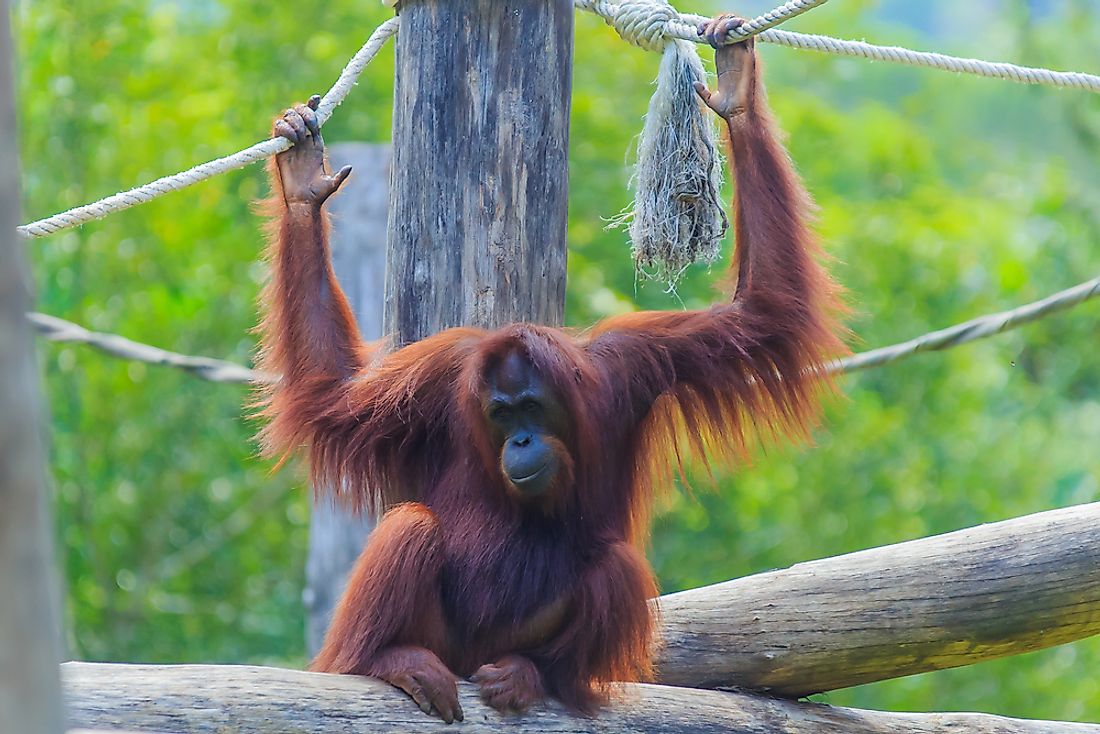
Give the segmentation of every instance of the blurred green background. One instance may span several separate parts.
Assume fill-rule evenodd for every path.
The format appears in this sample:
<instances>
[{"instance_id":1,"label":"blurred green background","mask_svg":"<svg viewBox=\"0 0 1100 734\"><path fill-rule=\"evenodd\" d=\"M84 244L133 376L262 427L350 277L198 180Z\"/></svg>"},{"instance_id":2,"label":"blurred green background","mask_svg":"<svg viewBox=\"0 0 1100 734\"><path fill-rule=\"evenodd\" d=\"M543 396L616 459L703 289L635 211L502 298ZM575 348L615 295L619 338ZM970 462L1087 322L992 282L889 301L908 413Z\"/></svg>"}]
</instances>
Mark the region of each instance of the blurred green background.
<instances>
[{"instance_id":1,"label":"blurred green background","mask_svg":"<svg viewBox=\"0 0 1100 734\"><path fill-rule=\"evenodd\" d=\"M820 224L856 310L851 322L858 348L882 345L1050 293L1100 273L1100 96L762 46L771 96L798 165L821 206ZM256 458L244 387L211 385L171 370L114 360L84 348L38 343L48 392L56 522L66 585L65 617L70 656L92 660L304 664L302 590L309 507L299 471L280 471ZM1100 498L1100 308L1089 305L994 339L848 378L813 446L771 450L751 467L718 476L716 490L677 495L657 522L650 553L666 592L817 558ZM275 4L232 0L38 0L16 4L25 212L28 221L241 148L264 136L273 113L327 86L386 12L373 0ZM253 166L29 246L42 311L170 349L247 361L253 348L254 300L262 281L260 223L248 207L265 189L260 169ZM654 283L636 281L622 233L605 231L605 221L628 203L629 154L656 75L658 57L626 45L593 16L578 16L572 139L568 322L580 325L617 310L705 305L720 267L692 271L673 296ZM789 28L1062 69L1100 72L1100 10L1094 2L934 2L845 0L798 19ZM1020 716L1100 721L1100 638L1025 656L820 696L829 702L901 710L979 710ZM391 131L392 48L384 51L326 128L327 140L387 141ZM753 0L733 9L751 15L774 4ZM681 9L708 14L720 8L699 0Z\"/></svg>"}]
</instances>

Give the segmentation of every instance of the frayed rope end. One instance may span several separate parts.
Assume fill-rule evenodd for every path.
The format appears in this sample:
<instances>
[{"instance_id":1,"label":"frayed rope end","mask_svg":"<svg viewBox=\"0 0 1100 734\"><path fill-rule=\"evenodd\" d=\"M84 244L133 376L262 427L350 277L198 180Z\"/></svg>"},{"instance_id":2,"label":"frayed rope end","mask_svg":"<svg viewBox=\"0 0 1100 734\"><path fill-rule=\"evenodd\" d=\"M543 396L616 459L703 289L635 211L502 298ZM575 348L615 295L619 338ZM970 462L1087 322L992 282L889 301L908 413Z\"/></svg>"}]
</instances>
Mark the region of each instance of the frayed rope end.
<instances>
[{"instance_id":1,"label":"frayed rope end","mask_svg":"<svg viewBox=\"0 0 1100 734\"><path fill-rule=\"evenodd\" d=\"M720 199L722 158L714 126L697 98L692 84L705 80L705 74L694 44L673 39L665 47L654 94L651 100L638 147L638 156L631 182L635 195L632 209L613 219L610 226L624 228L629 232L633 257L640 276L665 281L671 290L689 265L699 261L712 262L717 258L729 222Z\"/></svg>"}]
</instances>

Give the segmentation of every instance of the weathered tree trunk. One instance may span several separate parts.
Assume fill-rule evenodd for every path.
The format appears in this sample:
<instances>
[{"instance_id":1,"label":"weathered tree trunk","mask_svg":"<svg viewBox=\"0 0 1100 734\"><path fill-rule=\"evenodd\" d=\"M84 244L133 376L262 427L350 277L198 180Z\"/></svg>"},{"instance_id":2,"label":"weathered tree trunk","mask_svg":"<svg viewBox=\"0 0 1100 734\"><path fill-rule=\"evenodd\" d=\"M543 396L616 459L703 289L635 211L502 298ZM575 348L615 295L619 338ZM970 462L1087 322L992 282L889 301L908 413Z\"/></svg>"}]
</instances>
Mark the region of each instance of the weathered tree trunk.
<instances>
[{"instance_id":1,"label":"weathered tree trunk","mask_svg":"<svg viewBox=\"0 0 1100 734\"><path fill-rule=\"evenodd\" d=\"M1020 720L980 714L899 714L849 709L742 694L647 685L625 686L621 697L597 718L572 717L555 704L540 707L524 716L503 716L482 704L474 685L460 681L459 691L465 723L447 725L422 713L409 697L383 682L364 678L245 666L144 666L66 662L63 669L67 698L75 724L82 726L200 734L328 734L447 732L570 734L638 734L648 732L667 734L893 734L900 732L932 734L1100 734L1100 725Z\"/></svg>"},{"instance_id":2,"label":"weathered tree trunk","mask_svg":"<svg viewBox=\"0 0 1100 734\"><path fill-rule=\"evenodd\" d=\"M822 560L662 597L660 603L665 643L658 662L660 683L695 687L743 687L794 696L970 664L1065 643L1100 633L1100 503L1091 503Z\"/></svg>"},{"instance_id":3,"label":"weathered tree trunk","mask_svg":"<svg viewBox=\"0 0 1100 734\"><path fill-rule=\"evenodd\" d=\"M382 313L385 278L385 258L391 151L389 144L338 143L327 146L333 171L352 164L354 173L344 185L340 194L330 199L329 208L332 215L331 247L335 272L354 312L362 335L367 341L382 337ZM306 649L312 657L320 648L336 603L343 592L347 575L359 554L373 525L372 517L353 515L326 498L314 501L311 517L310 541L303 598L307 611Z\"/></svg>"},{"instance_id":4,"label":"weathered tree trunk","mask_svg":"<svg viewBox=\"0 0 1100 734\"><path fill-rule=\"evenodd\" d=\"M573 6L571 0L401 0L401 30L398 36L393 134L394 147L385 327L400 346L457 324L493 327L520 320L560 326L563 319L566 251L568 131L572 65Z\"/></svg>"},{"instance_id":5,"label":"weathered tree trunk","mask_svg":"<svg viewBox=\"0 0 1100 734\"><path fill-rule=\"evenodd\" d=\"M669 641L660 661L661 681L694 686L728 685L798 694L967 664L1100 633L1100 503L1093 503L814 562L662 598L664 636ZM386 684L350 676L325 676L265 668L200 666L120 666L67 663L66 687L78 724L203 732L435 731L443 727ZM930 732L1100 732L1100 727L1049 722L1030 722L967 714L902 715L839 709L752 696L657 686L627 686L628 697L595 720L569 717L552 705L520 720L503 719L478 704L473 686L460 685L467 724L453 730L575 732Z\"/></svg>"},{"instance_id":6,"label":"weathered tree trunk","mask_svg":"<svg viewBox=\"0 0 1100 734\"><path fill-rule=\"evenodd\" d=\"M15 124L9 2L0 0L0 129L4 136L0 149L0 731L27 734L50 734L62 731L63 720L58 673L59 650L54 569L39 432L39 397L32 342L24 315L30 304L27 273L21 254L23 244L15 232L19 221L18 145Z\"/></svg>"}]
</instances>

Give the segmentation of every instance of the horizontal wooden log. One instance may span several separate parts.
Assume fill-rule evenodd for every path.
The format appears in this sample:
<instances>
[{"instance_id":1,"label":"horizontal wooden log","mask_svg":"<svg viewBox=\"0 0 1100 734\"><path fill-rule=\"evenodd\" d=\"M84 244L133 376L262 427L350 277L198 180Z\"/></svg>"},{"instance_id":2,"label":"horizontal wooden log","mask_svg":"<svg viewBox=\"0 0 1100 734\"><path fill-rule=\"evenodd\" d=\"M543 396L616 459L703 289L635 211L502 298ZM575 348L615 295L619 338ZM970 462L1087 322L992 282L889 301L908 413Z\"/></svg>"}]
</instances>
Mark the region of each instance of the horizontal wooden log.
<instances>
[{"instance_id":1,"label":"horizontal wooden log","mask_svg":"<svg viewBox=\"0 0 1100 734\"><path fill-rule=\"evenodd\" d=\"M1021 720L976 714L898 714L840 708L743 694L648 685L627 685L616 703L594 720L572 716L553 703L521 716L503 716L481 704L471 683L459 684L465 722L448 726L422 713L409 698L386 684L371 679L250 666L158 666L68 662L61 667L72 726L197 734L370 734L436 732L581 734L652 733L669 734L884 734L902 731L924 734L1100 734L1098 725Z\"/></svg>"},{"instance_id":2,"label":"horizontal wooden log","mask_svg":"<svg viewBox=\"0 0 1100 734\"><path fill-rule=\"evenodd\" d=\"M1100 633L1100 503L1091 503L808 563L660 598L665 644L659 660L659 681L666 684L705 688L729 686L796 696L963 665L1049 647Z\"/></svg>"}]
</instances>

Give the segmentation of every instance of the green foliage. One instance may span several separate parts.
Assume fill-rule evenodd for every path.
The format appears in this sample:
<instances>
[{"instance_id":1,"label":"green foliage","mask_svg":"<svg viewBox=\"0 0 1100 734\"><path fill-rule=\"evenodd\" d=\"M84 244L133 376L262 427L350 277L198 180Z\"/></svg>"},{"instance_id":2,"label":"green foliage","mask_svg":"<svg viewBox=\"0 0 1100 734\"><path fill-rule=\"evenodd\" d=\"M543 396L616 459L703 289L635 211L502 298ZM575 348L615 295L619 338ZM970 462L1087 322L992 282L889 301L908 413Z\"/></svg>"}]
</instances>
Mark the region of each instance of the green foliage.
<instances>
[{"instance_id":1,"label":"green foliage","mask_svg":"<svg viewBox=\"0 0 1100 734\"><path fill-rule=\"evenodd\" d=\"M820 227L850 295L856 345L877 346L1047 294L1100 272L1100 102L1097 97L764 47L771 95L796 160L821 206ZM1098 308L1092 305L998 338L844 379L814 447L769 447L751 468L696 481L694 496L675 495L656 525L651 555L666 591L1100 497L1100 358L1096 357ZM303 662L301 584L309 509L300 474L255 459L245 388L213 385L167 370L115 361L81 348L40 344L51 409L51 456L73 657L140 661ZM374 3L348 0L272 6L234 0L170 3L133 0L44 0L19 5L21 129L27 219L36 218L240 148L267 134L266 120L289 103L324 89L385 13ZM252 167L31 246L41 310L178 351L247 360L251 350L261 237L248 203L263 194L262 172ZM568 320L576 324L627 309L695 307L712 300L718 268L690 273L675 295L635 278L622 233L605 231L603 222L628 204L629 151L645 110L658 59L622 43L594 17L578 16L573 116ZM1100 639L1031 655L830 694L830 702L904 710L971 709L1034 717L1100 720ZM1067 23L988 14L988 33L965 39L930 39L872 20L868 4L851 3L794 22L800 28L1064 68L1086 66L1100 37L1100 13L1085 3L1067 3ZM328 140L386 140L391 124L392 51L384 51L325 130Z\"/></svg>"}]
</instances>

